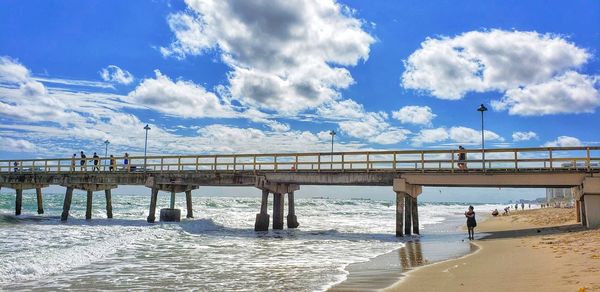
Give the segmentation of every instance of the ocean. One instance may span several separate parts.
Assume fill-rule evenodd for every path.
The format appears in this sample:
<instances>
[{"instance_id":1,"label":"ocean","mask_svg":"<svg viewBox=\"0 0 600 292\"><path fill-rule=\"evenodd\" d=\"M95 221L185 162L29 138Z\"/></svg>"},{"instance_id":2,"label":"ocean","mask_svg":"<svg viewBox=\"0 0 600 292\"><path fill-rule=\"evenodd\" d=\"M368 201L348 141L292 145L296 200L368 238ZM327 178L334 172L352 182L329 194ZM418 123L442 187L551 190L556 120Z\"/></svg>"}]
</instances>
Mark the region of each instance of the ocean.
<instances>
[{"instance_id":1,"label":"ocean","mask_svg":"<svg viewBox=\"0 0 600 292\"><path fill-rule=\"evenodd\" d=\"M459 256L469 251L469 244L460 239L466 236L457 227L464 223L466 204L446 203L419 203L421 237L395 238L395 202L361 199L296 198L296 212L300 228L263 232L254 232L254 219L260 208L260 197L209 197L193 195L195 218L176 223L146 224L150 195L112 195L114 219L106 219L104 193L94 195L93 220L85 221L85 194L79 193L74 194L69 220L65 223L60 221L64 194L44 194L44 215L36 215L35 192L24 192L22 216L14 217L14 192L0 193L0 290L60 290L129 289L133 290L174 289L210 291L322 291L364 272L371 277L379 272L368 273L371 265L379 265L379 270L388 270L376 262L405 246L408 239L429 241L428 262ZM161 193L157 209L169 206L169 196ZM178 196L176 207L182 210L182 218L186 212L184 196ZM434 246L445 246L449 239L459 246L450 252ZM487 212L500 206L496 205L476 205L476 211ZM395 272L386 277L394 280L401 275Z\"/></svg>"}]
</instances>

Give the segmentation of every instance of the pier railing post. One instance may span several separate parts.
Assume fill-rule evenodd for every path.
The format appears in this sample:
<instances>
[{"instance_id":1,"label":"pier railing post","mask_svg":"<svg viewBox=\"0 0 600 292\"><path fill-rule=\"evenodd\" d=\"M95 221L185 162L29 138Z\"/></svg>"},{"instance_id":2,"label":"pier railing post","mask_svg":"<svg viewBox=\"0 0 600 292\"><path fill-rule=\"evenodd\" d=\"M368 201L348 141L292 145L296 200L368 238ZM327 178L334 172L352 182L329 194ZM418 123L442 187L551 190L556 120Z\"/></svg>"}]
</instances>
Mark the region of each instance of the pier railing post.
<instances>
[{"instance_id":1,"label":"pier railing post","mask_svg":"<svg viewBox=\"0 0 600 292\"><path fill-rule=\"evenodd\" d=\"M86 210L86 216L85 214L86 220L90 220L92 215L92 205L93 195L93 191L89 190L87 191Z\"/></svg>"},{"instance_id":2,"label":"pier railing post","mask_svg":"<svg viewBox=\"0 0 600 292\"><path fill-rule=\"evenodd\" d=\"M295 208L294 193L295 192L292 191L288 192L288 206L287 227L290 228L296 228L300 225L297 221L297 217L295 214Z\"/></svg>"},{"instance_id":3,"label":"pier railing post","mask_svg":"<svg viewBox=\"0 0 600 292\"><path fill-rule=\"evenodd\" d=\"M112 198L111 189L107 189L105 190L106 206L106 210L107 218L111 219L112 217L113 219L112 208Z\"/></svg>"},{"instance_id":4,"label":"pier railing post","mask_svg":"<svg viewBox=\"0 0 600 292\"><path fill-rule=\"evenodd\" d=\"M192 195L192 191L190 190L186 190L185 193L186 197L186 201L187 213L186 218L194 218L193 213Z\"/></svg>"},{"instance_id":5,"label":"pier railing post","mask_svg":"<svg viewBox=\"0 0 600 292\"><path fill-rule=\"evenodd\" d=\"M283 225L284 205L284 199L283 194L279 193L274 193L273 196L274 196L273 207L273 229L283 229Z\"/></svg>"},{"instance_id":6,"label":"pier railing post","mask_svg":"<svg viewBox=\"0 0 600 292\"><path fill-rule=\"evenodd\" d=\"M396 192L396 236L398 237L402 237L403 235L403 227L404 213L403 215L404 209L404 193L398 192Z\"/></svg>"},{"instance_id":7,"label":"pier railing post","mask_svg":"<svg viewBox=\"0 0 600 292\"><path fill-rule=\"evenodd\" d=\"M147 218L147 222L149 223L153 223L155 222L156 204L157 202L158 188L152 188L151 192L151 196L150 205L149 214Z\"/></svg>"},{"instance_id":8,"label":"pier railing post","mask_svg":"<svg viewBox=\"0 0 600 292\"><path fill-rule=\"evenodd\" d=\"M16 189L15 206L15 215L18 216L21 214L22 206L23 189L18 188Z\"/></svg>"},{"instance_id":9,"label":"pier railing post","mask_svg":"<svg viewBox=\"0 0 600 292\"><path fill-rule=\"evenodd\" d=\"M68 218L71 204L72 200L73 191L73 187L67 187L65 195L63 207L63 211L61 215L61 221L66 221Z\"/></svg>"},{"instance_id":10,"label":"pier railing post","mask_svg":"<svg viewBox=\"0 0 600 292\"><path fill-rule=\"evenodd\" d=\"M42 214L44 213L43 204L42 193L41 188L36 188L37 210L38 208L37 212L38 214Z\"/></svg>"}]
</instances>

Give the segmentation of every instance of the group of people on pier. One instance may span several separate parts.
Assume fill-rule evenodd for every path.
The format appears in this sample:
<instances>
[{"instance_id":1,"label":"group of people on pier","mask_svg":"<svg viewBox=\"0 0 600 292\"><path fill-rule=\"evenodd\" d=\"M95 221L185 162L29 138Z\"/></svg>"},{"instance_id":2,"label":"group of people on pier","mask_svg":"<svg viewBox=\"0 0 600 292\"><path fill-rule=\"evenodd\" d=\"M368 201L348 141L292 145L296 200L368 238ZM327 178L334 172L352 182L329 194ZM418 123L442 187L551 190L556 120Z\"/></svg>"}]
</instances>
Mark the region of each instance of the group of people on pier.
<instances>
[{"instance_id":1,"label":"group of people on pier","mask_svg":"<svg viewBox=\"0 0 600 292\"><path fill-rule=\"evenodd\" d=\"M86 155L85 155L84 151L80 151L80 157L78 158L77 154L73 154L71 161L71 171L76 171L76 165L77 161L79 158L79 163L81 171L87 171L88 163L90 160L93 164L92 171L100 171L100 158L95 151L92 158L93 159L88 160ZM109 157L109 165L108 170L112 172L113 171L117 170L117 160L112 153ZM125 152L123 162L123 170L129 171L131 166L130 167L129 154Z\"/></svg>"}]
</instances>

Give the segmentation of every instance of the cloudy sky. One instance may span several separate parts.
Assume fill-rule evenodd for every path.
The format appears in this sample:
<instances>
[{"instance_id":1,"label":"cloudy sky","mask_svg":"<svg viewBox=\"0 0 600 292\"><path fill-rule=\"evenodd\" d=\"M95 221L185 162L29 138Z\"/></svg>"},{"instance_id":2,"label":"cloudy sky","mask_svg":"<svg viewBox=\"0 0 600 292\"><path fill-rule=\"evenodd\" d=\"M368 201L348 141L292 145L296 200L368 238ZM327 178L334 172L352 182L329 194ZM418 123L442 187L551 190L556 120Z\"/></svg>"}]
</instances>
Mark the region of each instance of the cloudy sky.
<instances>
[{"instance_id":1,"label":"cloudy sky","mask_svg":"<svg viewBox=\"0 0 600 292\"><path fill-rule=\"evenodd\" d=\"M396 1L274 0L236 1L208 0L168 1L7 1L0 1L0 158L67 157L80 150L104 153L104 140L111 141L109 153L143 153L145 124L150 124L149 153L200 153L329 151L330 130L337 131L335 150L432 148L479 147L480 114L475 110L482 102L491 110L486 113L486 136L489 147L516 147L600 145L600 101L600 1Z\"/></svg>"}]
</instances>

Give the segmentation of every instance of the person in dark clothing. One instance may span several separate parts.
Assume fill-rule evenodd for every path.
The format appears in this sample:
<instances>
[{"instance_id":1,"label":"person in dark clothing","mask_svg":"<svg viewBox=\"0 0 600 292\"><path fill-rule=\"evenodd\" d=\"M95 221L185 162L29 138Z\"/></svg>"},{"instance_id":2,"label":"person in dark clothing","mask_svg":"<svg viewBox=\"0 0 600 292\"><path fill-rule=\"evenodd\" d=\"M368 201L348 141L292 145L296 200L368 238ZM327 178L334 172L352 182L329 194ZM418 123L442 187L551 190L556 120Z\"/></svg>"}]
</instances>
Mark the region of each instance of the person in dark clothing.
<instances>
[{"instance_id":1,"label":"person in dark clothing","mask_svg":"<svg viewBox=\"0 0 600 292\"><path fill-rule=\"evenodd\" d=\"M19 168L18 169L19 163L15 161L13 164L14 168L14 172L18 172Z\"/></svg>"},{"instance_id":2,"label":"person in dark clothing","mask_svg":"<svg viewBox=\"0 0 600 292\"><path fill-rule=\"evenodd\" d=\"M114 171L116 168L116 160L113 155L110 155L110 162L109 171Z\"/></svg>"},{"instance_id":3,"label":"person in dark clothing","mask_svg":"<svg viewBox=\"0 0 600 292\"><path fill-rule=\"evenodd\" d=\"M473 206L469 206L468 211L465 212L465 216L467 219L467 225L469 237L469 240L474 240L474 228L475 228L477 224L476 222L474 208Z\"/></svg>"},{"instance_id":4,"label":"person in dark clothing","mask_svg":"<svg viewBox=\"0 0 600 292\"><path fill-rule=\"evenodd\" d=\"M80 161L80 166L82 171L86 171L87 169L86 163L87 164L86 156L82 150L80 153L81 160Z\"/></svg>"},{"instance_id":5,"label":"person in dark clothing","mask_svg":"<svg viewBox=\"0 0 600 292\"><path fill-rule=\"evenodd\" d=\"M459 161L458 163L459 169L463 170L466 169L466 154L465 149L463 146L459 146L458 161Z\"/></svg>"},{"instance_id":6,"label":"person in dark clothing","mask_svg":"<svg viewBox=\"0 0 600 292\"><path fill-rule=\"evenodd\" d=\"M92 169L95 171L100 171L99 164L99 157L96 152L94 152L93 157L94 168Z\"/></svg>"}]
</instances>

